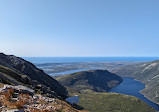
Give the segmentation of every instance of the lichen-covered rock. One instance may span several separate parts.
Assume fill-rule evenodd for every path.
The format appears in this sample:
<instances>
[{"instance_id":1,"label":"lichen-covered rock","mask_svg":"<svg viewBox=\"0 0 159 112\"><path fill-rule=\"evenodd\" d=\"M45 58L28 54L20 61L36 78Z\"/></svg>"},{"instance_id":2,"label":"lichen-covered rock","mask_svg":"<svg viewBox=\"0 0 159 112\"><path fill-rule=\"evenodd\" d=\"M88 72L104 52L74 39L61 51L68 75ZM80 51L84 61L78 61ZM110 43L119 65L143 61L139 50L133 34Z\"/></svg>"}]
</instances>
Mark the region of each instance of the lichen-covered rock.
<instances>
[{"instance_id":1,"label":"lichen-covered rock","mask_svg":"<svg viewBox=\"0 0 159 112\"><path fill-rule=\"evenodd\" d=\"M15 109L10 109L12 110L8 110L5 112L25 112L23 110ZM2 110L2 112L3 112L3 111Z\"/></svg>"}]
</instances>

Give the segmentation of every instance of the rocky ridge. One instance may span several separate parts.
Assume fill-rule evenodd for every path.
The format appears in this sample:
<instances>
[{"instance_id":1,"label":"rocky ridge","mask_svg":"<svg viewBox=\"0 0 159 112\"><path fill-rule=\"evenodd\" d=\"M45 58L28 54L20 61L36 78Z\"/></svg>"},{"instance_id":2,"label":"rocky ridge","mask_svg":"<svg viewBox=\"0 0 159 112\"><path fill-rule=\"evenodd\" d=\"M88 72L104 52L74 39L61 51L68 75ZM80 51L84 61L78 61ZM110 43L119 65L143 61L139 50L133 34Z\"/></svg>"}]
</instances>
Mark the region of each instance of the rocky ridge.
<instances>
[{"instance_id":1,"label":"rocky ridge","mask_svg":"<svg viewBox=\"0 0 159 112\"><path fill-rule=\"evenodd\" d=\"M36 66L29 62L19 57L18 57L11 55L6 55L2 53L0 53L0 81L3 83L14 85L23 85L29 87L33 89L37 92L41 94L48 95L46 96L52 97L56 97L64 99L67 98L67 92L65 88L54 79L48 75L44 73L44 71L37 68Z\"/></svg>"}]
</instances>

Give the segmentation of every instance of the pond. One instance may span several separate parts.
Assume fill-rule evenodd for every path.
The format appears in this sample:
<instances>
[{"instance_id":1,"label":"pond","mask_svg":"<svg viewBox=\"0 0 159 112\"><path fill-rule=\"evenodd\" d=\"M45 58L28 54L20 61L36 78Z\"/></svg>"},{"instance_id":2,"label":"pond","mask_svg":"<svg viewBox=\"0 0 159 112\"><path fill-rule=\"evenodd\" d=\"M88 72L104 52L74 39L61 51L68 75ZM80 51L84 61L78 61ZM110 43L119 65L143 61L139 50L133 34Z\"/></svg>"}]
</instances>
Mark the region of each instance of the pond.
<instances>
[{"instance_id":1,"label":"pond","mask_svg":"<svg viewBox=\"0 0 159 112\"><path fill-rule=\"evenodd\" d=\"M66 99L66 101L72 104L74 103L78 104L79 102L79 97L77 96L72 96L74 97L70 97Z\"/></svg>"}]
</instances>

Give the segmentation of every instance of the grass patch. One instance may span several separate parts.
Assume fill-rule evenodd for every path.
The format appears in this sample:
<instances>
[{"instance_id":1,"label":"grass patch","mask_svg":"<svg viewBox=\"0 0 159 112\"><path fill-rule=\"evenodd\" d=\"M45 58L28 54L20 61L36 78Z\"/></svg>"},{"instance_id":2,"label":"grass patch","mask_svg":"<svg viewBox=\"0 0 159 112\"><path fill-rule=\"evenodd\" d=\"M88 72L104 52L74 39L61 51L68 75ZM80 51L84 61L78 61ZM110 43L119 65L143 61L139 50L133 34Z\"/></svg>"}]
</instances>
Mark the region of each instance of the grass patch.
<instances>
[{"instance_id":1,"label":"grass patch","mask_svg":"<svg viewBox=\"0 0 159 112\"><path fill-rule=\"evenodd\" d=\"M86 110L88 110L92 112L153 112L157 111L144 102L137 98L132 96L120 94L114 93L90 93L88 94L84 94L80 95L80 100L79 105L85 109Z\"/></svg>"}]
</instances>

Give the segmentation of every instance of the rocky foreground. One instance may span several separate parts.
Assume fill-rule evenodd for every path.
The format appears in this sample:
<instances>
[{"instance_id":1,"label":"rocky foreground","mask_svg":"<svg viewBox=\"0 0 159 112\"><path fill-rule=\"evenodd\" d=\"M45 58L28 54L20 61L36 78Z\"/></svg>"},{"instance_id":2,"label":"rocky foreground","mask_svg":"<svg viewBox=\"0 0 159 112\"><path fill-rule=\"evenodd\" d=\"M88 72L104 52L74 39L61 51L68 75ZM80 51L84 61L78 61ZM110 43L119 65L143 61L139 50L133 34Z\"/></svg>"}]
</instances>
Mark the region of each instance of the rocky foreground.
<instances>
[{"instance_id":1,"label":"rocky foreground","mask_svg":"<svg viewBox=\"0 0 159 112\"><path fill-rule=\"evenodd\" d=\"M44 97L43 95L39 94L35 94L33 90L27 87L19 85L17 86L5 85L1 84L0 93L0 112L88 112L86 111L82 111L72 108L70 104L65 101L60 100L56 98Z\"/></svg>"}]
</instances>

